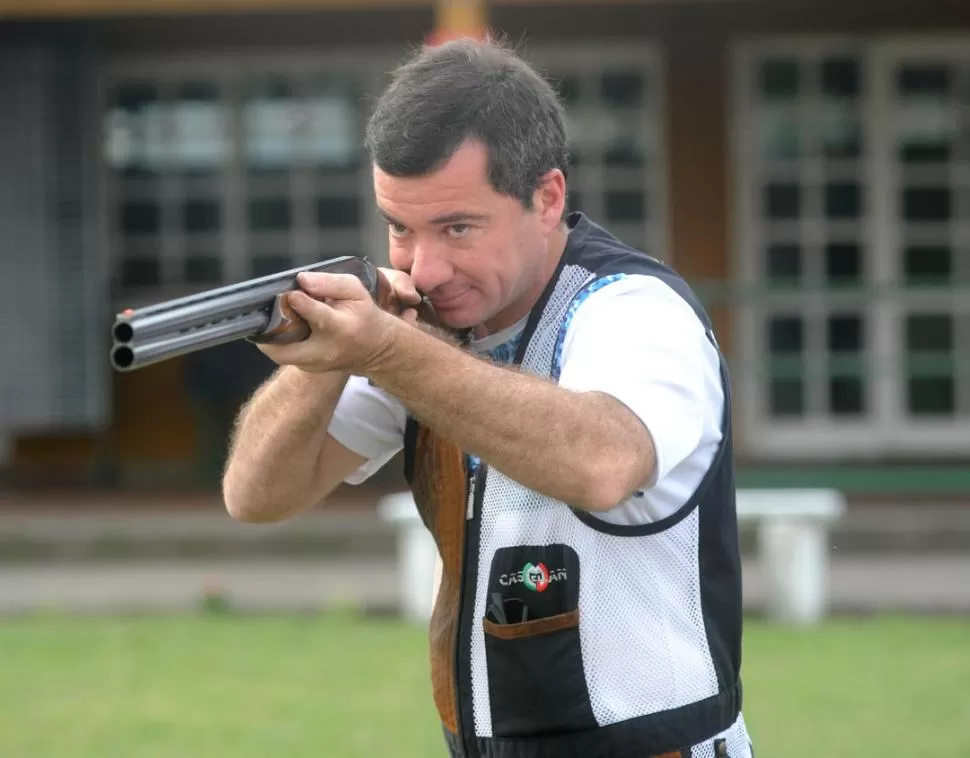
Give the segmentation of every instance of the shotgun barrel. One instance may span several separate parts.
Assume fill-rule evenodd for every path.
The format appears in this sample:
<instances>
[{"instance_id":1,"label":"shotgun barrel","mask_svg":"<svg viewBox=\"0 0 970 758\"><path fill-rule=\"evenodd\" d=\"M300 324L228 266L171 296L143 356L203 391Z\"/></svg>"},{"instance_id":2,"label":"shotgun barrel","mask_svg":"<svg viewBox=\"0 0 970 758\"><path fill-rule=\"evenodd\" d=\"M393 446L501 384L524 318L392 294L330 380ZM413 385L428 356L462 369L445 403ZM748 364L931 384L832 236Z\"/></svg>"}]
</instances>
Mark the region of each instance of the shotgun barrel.
<instances>
[{"instance_id":1,"label":"shotgun barrel","mask_svg":"<svg viewBox=\"0 0 970 758\"><path fill-rule=\"evenodd\" d=\"M136 309L127 309L116 315L112 330L111 365L118 371L131 371L182 355L240 339L248 339L255 342L294 342L305 338L309 332L307 325L283 305L280 296L298 288L296 277L301 272L311 271L355 275L381 307L388 307L394 299L386 277L364 257L342 256L313 264Z\"/></svg>"}]
</instances>

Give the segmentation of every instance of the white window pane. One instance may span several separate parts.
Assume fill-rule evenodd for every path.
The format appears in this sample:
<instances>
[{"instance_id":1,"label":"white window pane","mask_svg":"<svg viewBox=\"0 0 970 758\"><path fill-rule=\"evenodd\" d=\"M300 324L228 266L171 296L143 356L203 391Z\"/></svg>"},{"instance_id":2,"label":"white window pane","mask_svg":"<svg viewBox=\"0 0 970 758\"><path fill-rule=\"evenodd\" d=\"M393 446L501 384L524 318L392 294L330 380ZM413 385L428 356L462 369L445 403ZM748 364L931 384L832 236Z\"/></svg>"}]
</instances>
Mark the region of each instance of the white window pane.
<instances>
[{"instance_id":1,"label":"white window pane","mask_svg":"<svg viewBox=\"0 0 970 758\"><path fill-rule=\"evenodd\" d=\"M168 110L159 100L159 89L153 82L126 82L118 85L112 94L113 103L104 117L104 154L108 165L130 174L156 174L161 168L167 153L167 139L171 129Z\"/></svg>"},{"instance_id":2,"label":"white window pane","mask_svg":"<svg viewBox=\"0 0 970 758\"><path fill-rule=\"evenodd\" d=\"M248 167L257 171L287 169L294 163L297 155L297 137L299 130L305 127L308 115L303 103L295 96L291 83L284 78L276 76L264 78L252 84L243 108L244 154Z\"/></svg>"},{"instance_id":3,"label":"white window pane","mask_svg":"<svg viewBox=\"0 0 970 758\"><path fill-rule=\"evenodd\" d=\"M302 159L316 164L331 165L352 165L356 163L361 135L361 126L358 122L356 106L345 97L321 95L310 100L307 107L307 117L308 121L305 137L301 144Z\"/></svg>"},{"instance_id":4,"label":"white window pane","mask_svg":"<svg viewBox=\"0 0 970 758\"><path fill-rule=\"evenodd\" d=\"M206 173L220 169L227 161L230 147L227 134L228 112L226 104L220 101L220 94L217 85L207 82L187 82L180 87L179 98L173 105L173 160L180 169L193 173Z\"/></svg>"}]
</instances>

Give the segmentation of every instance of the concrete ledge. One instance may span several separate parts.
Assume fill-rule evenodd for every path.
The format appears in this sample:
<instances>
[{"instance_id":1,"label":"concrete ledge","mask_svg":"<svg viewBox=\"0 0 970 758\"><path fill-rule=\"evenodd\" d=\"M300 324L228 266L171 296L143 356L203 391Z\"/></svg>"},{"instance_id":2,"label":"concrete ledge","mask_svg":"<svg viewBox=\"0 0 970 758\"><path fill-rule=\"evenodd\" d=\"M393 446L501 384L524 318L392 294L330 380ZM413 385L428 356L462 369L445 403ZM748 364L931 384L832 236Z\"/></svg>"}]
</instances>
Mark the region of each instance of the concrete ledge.
<instances>
[{"instance_id":1,"label":"concrete ledge","mask_svg":"<svg viewBox=\"0 0 970 758\"><path fill-rule=\"evenodd\" d=\"M44 612L89 613L152 613L195 612L216 598L235 610L251 612L315 612L348 607L368 612L393 613L399 606L395 560L253 560L167 561L65 564L52 566L0 566L0 614ZM830 610L833 614L884 613L970 614L970 554L954 554L928 557L880 559L834 556L831 563ZM751 614L765 611L766 582L756 561L743 561L744 609Z\"/></svg>"},{"instance_id":2,"label":"concrete ledge","mask_svg":"<svg viewBox=\"0 0 970 758\"><path fill-rule=\"evenodd\" d=\"M69 496L28 498L0 494L0 564L94 560L158 560L167 558L244 557L296 558L378 556L395 547L393 526L379 518L373 492L354 501L342 499L291 521L272 525L247 525L237 523L227 516L219 499L213 496L185 495L146 496L135 493L123 493L106 500L87 496L72 501ZM970 554L970 504L948 503L850 505L844 517L831 527L830 546L833 551L877 557L964 551ZM742 554L753 555L757 548L756 527L741 523Z\"/></svg>"},{"instance_id":3,"label":"concrete ledge","mask_svg":"<svg viewBox=\"0 0 970 758\"><path fill-rule=\"evenodd\" d=\"M326 508L275 524L244 524L233 521L219 505L207 505L195 508L155 508L143 510L99 509L54 510L0 509L0 563L11 563L91 560L97 561L219 557L226 558L256 555L271 557L368 556L394 549L393 530L379 519L373 509Z\"/></svg>"}]
</instances>

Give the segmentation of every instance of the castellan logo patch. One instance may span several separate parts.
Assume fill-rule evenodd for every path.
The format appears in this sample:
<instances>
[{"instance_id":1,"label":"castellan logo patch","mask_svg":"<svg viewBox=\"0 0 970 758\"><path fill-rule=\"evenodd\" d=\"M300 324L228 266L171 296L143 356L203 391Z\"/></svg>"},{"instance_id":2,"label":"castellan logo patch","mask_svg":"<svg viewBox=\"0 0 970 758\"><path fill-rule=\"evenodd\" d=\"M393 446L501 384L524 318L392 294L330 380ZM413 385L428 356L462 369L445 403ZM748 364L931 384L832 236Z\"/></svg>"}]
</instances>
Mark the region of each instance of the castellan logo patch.
<instances>
[{"instance_id":1,"label":"castellan logo patch","mask_svg":"<svg viewBox=\"0 0 970 758\"><path fill-rule=\"evenodd\" d=\"M567 570L563 568L557 568L550 571L542 562L535 564L529 562L519 571L499 575L499 585L507 587L519 584L534 592L544 592L551 583L563 581L568 578Z\"/></svg>"},{"instance_id":2,"label":"castellan logo patch","mask_svg":"<svg viewBox=\"0 0 970 758\"><path fill-rule=\"evenodd\" d=\"M529 589L534 591L541 592L547 588L549 583L549 573L544 564L540 562L537 566L530 563L526 564L521 571L523 584Z\"/></svg>"},{"instance_id":3,"label":"castellan logo patch","mask_svg":"<svg viewBox=\"0 0 970 758\"><path fill-rule=\"evenodd\" d=\"M493 622L510 624L550 617L571 611L578 607L581 570L578 556L573 548L560 542L542 545L516 545L498 548L493 557L489 571L488 594L499 613L491 613Z\"/></svg>"}]
</instances>

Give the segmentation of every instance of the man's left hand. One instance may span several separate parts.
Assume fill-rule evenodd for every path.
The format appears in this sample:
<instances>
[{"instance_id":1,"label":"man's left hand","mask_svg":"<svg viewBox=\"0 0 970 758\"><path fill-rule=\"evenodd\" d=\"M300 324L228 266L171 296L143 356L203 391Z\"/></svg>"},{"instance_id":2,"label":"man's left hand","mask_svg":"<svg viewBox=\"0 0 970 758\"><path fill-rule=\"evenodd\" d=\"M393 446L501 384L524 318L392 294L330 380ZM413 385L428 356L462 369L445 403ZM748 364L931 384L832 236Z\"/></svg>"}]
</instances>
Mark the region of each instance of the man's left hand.
<instances>
[{"instance_id":1,"label":"man's left hand","mask_svg":"<svg viewBox=\"0 0 970 758\"><path fill-rule=\"evenodd\" d=\"M258 348L279 365L293 365L307 372L341 371L354 374L364 374L379 363L391 351L395 330L403 326L401 319L380 309L358 278L352 275L306 272L297 276L300 289L286 294L286 304L310 326L311 333L304 341L285 345L259 344Z\"/></svg>"}]
</instances>

